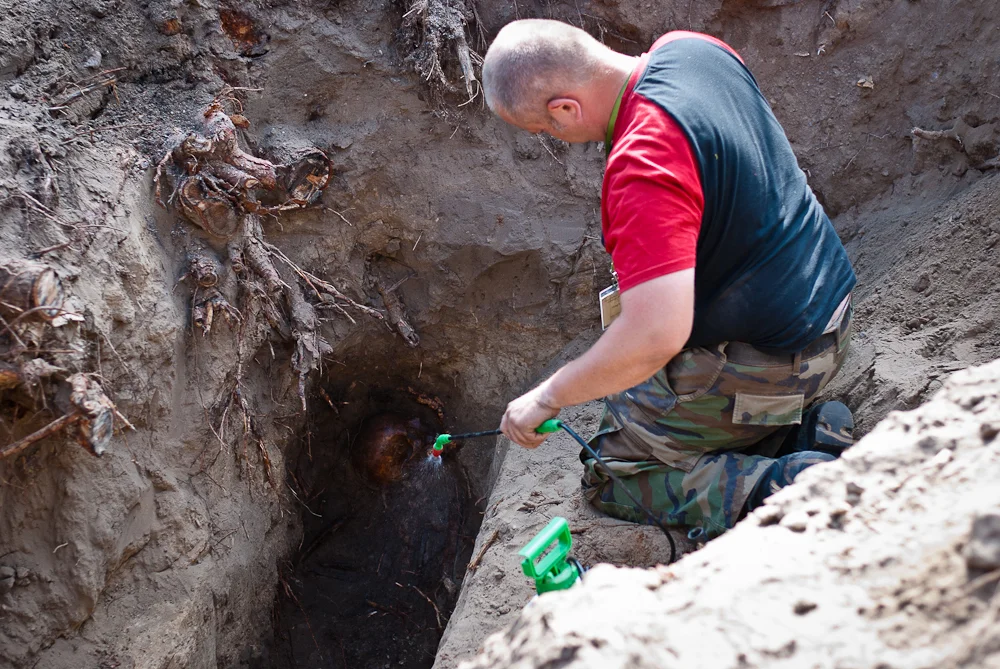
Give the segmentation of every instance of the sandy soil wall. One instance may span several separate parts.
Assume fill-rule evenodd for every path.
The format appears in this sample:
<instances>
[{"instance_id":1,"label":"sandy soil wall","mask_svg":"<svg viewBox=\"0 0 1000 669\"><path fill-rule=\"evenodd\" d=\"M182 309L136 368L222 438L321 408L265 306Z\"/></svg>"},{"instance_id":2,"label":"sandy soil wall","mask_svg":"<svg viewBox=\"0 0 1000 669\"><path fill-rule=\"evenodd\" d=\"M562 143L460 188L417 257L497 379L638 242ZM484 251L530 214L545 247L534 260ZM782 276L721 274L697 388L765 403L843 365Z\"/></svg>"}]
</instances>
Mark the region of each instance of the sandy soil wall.
<instances>
[{"instance_id":1,"label":"sandy soil wall","mask_svg":"<svg viewBox=\"0 0 1000 669\"><path fill-rule=\"evenodd\" d=\"M599 147L563 145L514 131L462 96L428 86L407 60L415 45L400 27L410 6L389 1L263 2L237 8L215 2L87 0L76 5L35 0L0 6L0 262L37 256L56 270L85 320L48 333L42 359L97 379L136 430L117 433L110 452L98 461L66 438L51 438L0 467L0 660L11 666L238 667L258 654L284 559L299 541L301 507L283 479L285 451L300 447L301 416L287 341L261 330L241 348L236 332L220 325L208 338L192 332L181 255L192 228L153 205L152 173L172 132L195 128L202 109L228 85L236 108L251 122L239 140L256 154L279 160L312 145L329 153L337 174L319 207L265 221L265 235L294 261L364 304L383 308L371 281L376 271L407 279L397 289L423 342L412 349L383 325L334 317L323 328L335 349L319 378L412 383L446 402L450 428L481 427L571 339L596 327L592 303L607 274L598 237ZM468 3L467 41L479 53L503 23L518 16L551 16L582 25L617 48L637 54L658 34L677 27L707 30L733 43L754 70L817 190L847 242L860 276L856 352L836 387L868 429L891 409L914 407L933 393L948 372L998 356L993 261L999 234L992 160L996 155L1000 60L982 45L996 41L998 24L990 2L936 4L888 0L801 3L762 0L744 2ZM245 360L244 395L264 437L250 446L212 433L240 362ZM60 407L4 393L4 427L22 431L46 424ZM486 489L493 450L487 444L462 453L473 479ZM915 139L911 127L955 131L943 140ZM446 75L457 84L461 73L445 53Z\"/></svg>"},{"instance_id":2,"label":"sandy soil wall","mask_svg":"<svg viewBox=\"0 0 1000 669\"><path fill-rule=\"evenodd\" d=\"M0 616L0 655L8 666L237 666L256 655L264 643L283 558L298 545L302 509L285 482L283 450L297 443L303 421L289 364L290 345L272 333L244 340L221 322L207 338L192 330L182 252L194 229L154 205L151 179L168 135L197 127L201 110L228 84L239 88L232 103L252 124L239 138L252 152L278 160L305 146L320 146L332 157L337 175L320 208L265 222L265 235L295 261L363 303L384 308L372 284L374 259L406 280L398 291L423 342L413 350L384 325L333 318L324 329L335 350L324 367L327 380L362 378L373 384L407 383L446 402L449 427L461 429L495 417L500 401L563 345L570 333L590 326L587 312L598 276L594 199L601 167L594 148L564 150L515 133L481 113L469 113L429 101L429 92L403 61L407 48L394 37L403 12L390 2L342 6L276 3L254 9L255 45L251 49L225 31L217 3L86 3L82 12L59 3L33 2L5 8L0 25L0 238L4 262L53 247L41 259L56 270L85 320L56 337L76 352L53 361L99 377L110 398L137 429L116 435L109 453L99 461L65 438L53 438L0 465ZM214 433L240 361L246 362L241 388L263 438L250 443ZM467 466L481 485L490 461L469 448ZM59 414L29 403L39 427Z\"/></svg>"}]
</instances>

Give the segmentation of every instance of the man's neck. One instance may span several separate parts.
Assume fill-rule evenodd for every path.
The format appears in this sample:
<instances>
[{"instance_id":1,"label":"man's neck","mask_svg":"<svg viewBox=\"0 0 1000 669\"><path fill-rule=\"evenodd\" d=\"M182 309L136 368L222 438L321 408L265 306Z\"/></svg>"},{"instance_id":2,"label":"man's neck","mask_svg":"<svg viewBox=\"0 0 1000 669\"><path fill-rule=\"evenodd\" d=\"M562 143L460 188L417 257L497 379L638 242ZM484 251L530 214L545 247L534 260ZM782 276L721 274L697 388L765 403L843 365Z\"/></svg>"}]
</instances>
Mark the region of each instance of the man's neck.
<instances>
[{"instance_id":1,"label":"man's neck","mask_svg":"<svg viewBox=\"0 0 1000 669\"><path fill-rule=\"evenodd\" d=\"M624 85L630 77L638 62L638 58L611 51L606 62L607 68L604 74L593 89L595 94L592 103L595 110L595 126L592 130L592 141L604 141L606 132L613 110Z\"/></svg>"}]
</instances>

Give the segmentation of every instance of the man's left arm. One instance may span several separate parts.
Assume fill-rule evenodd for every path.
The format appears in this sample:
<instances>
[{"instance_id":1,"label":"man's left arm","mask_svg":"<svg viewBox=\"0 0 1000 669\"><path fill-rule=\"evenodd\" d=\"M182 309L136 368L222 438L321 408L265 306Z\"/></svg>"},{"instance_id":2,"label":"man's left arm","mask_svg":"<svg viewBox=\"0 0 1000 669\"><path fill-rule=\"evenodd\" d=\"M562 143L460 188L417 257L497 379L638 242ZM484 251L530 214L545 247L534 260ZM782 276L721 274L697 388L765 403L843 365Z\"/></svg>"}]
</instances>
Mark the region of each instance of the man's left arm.
<instances>
[{"instance_id":1,"label":"man's left arm","mask_svg":"<svg viewBox=\"0 0 1000 669\"><path fill-rule=\"evenodd\" d=\"M694 268L670 273L641 283L623 292L621 314L601 337L586 353L562 367L546 381L509 404L500 426L503 433L516 443L529 448L537 447L548 435L539 435L533 430L544 421L557 415L562 407L579 404L623 391L648 379L681 351L691 332L694 310Z\"/></svg>"}]
</instances>

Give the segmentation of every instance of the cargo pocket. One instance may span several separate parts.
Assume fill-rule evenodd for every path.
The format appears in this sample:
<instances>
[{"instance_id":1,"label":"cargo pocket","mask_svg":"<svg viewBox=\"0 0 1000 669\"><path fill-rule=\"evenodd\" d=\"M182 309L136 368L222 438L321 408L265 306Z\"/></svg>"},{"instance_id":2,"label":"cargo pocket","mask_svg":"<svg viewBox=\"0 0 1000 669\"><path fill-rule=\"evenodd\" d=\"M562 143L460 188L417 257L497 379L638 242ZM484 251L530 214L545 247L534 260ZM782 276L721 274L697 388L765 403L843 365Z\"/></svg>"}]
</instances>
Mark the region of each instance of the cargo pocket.
<instances>
[{"instance_id":1,"label":"cargo pocket","mask_svg":"<svg viewBox=\"0 0 1000 669\"><path fill-rule=\"evenodd\" d=\"M756 395L747 393L737 392L736 394L732 420L734 424L766 426L777 426L797 424L801 423L804 404L804 394L780 395Z\"/></svg>"}]
</instances>

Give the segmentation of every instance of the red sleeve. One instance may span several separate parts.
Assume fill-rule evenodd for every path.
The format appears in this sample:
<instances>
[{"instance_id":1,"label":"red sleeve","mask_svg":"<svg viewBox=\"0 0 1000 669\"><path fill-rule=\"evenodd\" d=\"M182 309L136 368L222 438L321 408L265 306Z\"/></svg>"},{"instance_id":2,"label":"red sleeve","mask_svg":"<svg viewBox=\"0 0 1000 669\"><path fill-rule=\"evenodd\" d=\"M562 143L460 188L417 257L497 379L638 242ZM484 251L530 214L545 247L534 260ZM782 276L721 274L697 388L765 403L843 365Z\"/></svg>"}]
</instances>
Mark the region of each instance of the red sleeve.
<instances>
[{"instance_id":1,"label":"red sleeve","mask_svg":"<svg viewBox=\"0 0 1000 669\"><path fill-rule=\"evenodd\" d=\"M698 165L686 136L673 119L655 104L630 91L623 100L615 130L615 141L607 162L602 191L602 227L606 248L612 257L622 291L663 275L695 267L696 248L704 207L704 201Z\"/></svg>"}]
</instances>

